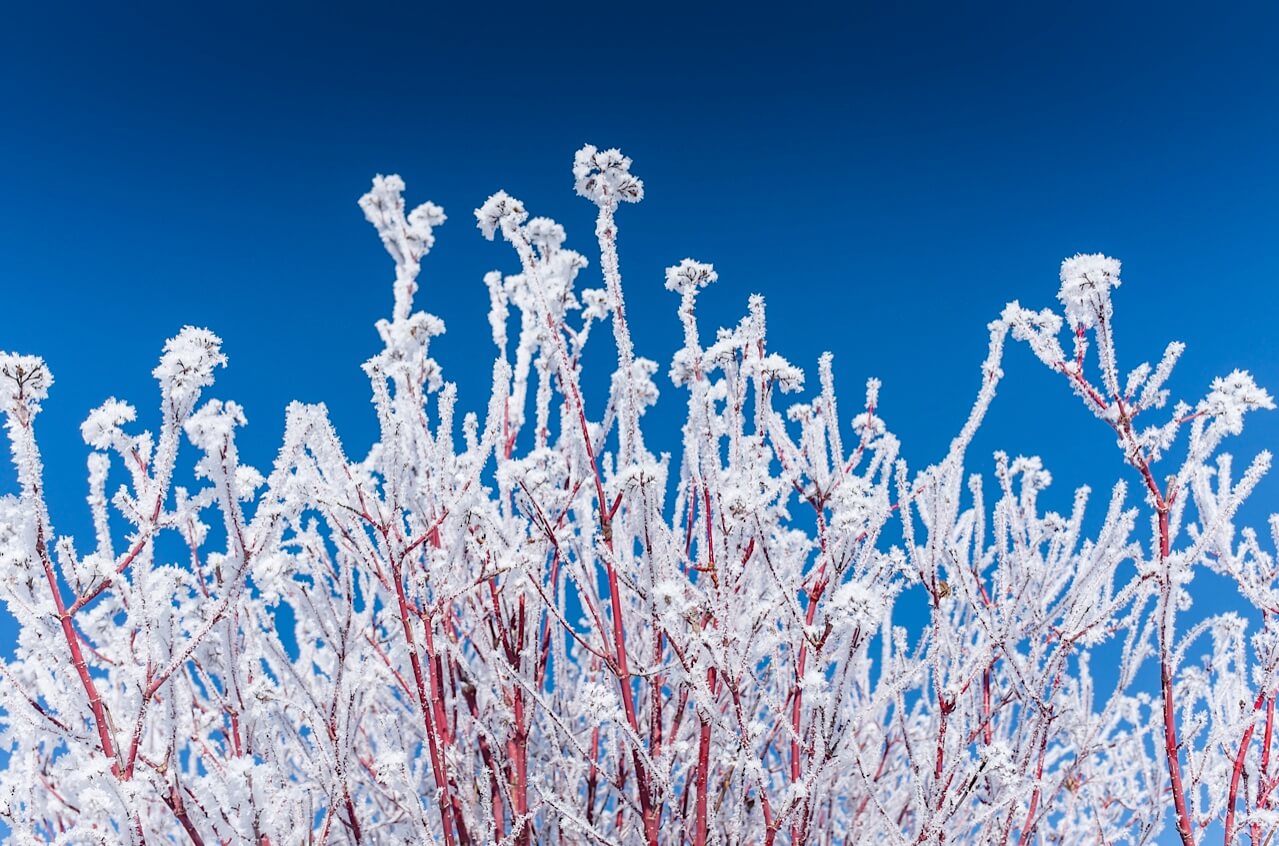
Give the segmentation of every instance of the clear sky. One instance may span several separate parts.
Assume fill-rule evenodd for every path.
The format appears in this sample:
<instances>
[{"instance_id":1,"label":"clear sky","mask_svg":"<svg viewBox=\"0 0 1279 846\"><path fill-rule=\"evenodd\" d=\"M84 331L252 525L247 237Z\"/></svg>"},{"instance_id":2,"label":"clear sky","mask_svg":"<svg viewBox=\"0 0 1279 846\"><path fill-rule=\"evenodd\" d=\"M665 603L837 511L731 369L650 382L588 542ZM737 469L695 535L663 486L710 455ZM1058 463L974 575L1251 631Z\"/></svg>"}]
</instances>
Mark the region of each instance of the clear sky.
<instances>
[{"instance_id":1,"label":"clear sky","mask_svg":"<svg viewBox=\"0 0 1279 846\"><path fill-rule=\"evenodd\" d=\"M648 185L648 198L621 213L623 270L641 352L666 363L679 342L674 297L661 288L662 268L688 256L715 263L721 277L701 311L704 327L736 322L751 291L768 296L773 348L810 369L821 350L832 349L849 414L868 374L885 379L882 411L916 465L935 459L958 427L977 378L987 322L1012 297L1039 308L1053 302L1059 260L1078 251L1105 251L1125 261L1117 312L1120 349L1133 365L1176 337L1191 344L1175 386L1195 400L1212 375L1243 365L1274 392L1279 386L1275 322L1279 208L1278 7L1271 3L1206 5L1044 4L873 4L773 8L651 4L432 10L424 3L337 10L320 4L186 7L55 3L5 9L0 27L0 348L45 355L58 382L41 423L61 529L80 529L84 450L75 429L87 410L113 392L147 410L158 398L149 374L164 340L187 322L221 333L231 360L215 392L247 406L246 459L270 465L289 398L327 402L353 450L374 432L361 362L378 349L372 322L389 311L392 267L355 204L374 172L401 172L412 203L432 198L451 215L424 270L423 304L451 327L436 349L466 408L480 409L491 359L482 273L515 264L509 249L482 240L470 211L500 187L568 226L571 245L594 257L590 205L572 194L570 156L583 143L622 147ZM1012 349L1003 394L979 449L1044 453L1063 487L1087 480L1104 489L1121 469L1108 436L1024 350ZM1252 444L1279 445L1279 415L1251 421Z\"/></svg>"},{"instance_id":2,"label":"clear sky","mask_svg":"<svg viewBox=\"0 0 1279 846\"><path fill-rule=\"evenodd\" d=\"M1054 303L1060 259L1076 252L1109 252L1125 262L1116 315L1120 353L1130 368L1176 338L1190 344L1172 388L1194 402L1212 377L1242 366L1279 394L1279 252L1279 4L846 3L837 5L559 4L366 4L359 10L304 4L6 4L0 23L0 349L45 355L58 381L40 422L57 529L86 534L84 453L76 428L88 410L113 393L136 404L154 429L158 394L149 375L165 339L189 322L220 333L231 362L212 393L245 405L244 459L266 469L276 453L287 400L326 401L352 454L362 455L376 428L360 363L379 347L372 323L389 312L392 266L355 203L377 171L403 174L411 204L431 198L450 215L424 268L420 303L450 325L435 348L466 409L482 410L491 362L483 272L516 267L510 248L482 240L470 212L499 187L568 226L569 244L592 258L582 284L598 285L590 204L572 195L571 154L584 143L622 147L647 185L648 197L620 213L622 266L639 352L666 364L679 342L674 296L662 289L662 268L687 256L715 263L721 279L703 299L703 330L737 322L752 291L767 295L772 348L814 373L818 353L832 349L846 417L853 415L867 375L884 379L881 411L916 468L939 457L960 425L977 384L987 324L1011 298L1037 308ZM1104 493L1124 471L1112 438L1024 348L1012 347L991 420L973 451L973 469L988 469L991 450L1042 454L1059 481L1049 502L1067 508L1072 487L1085 481ZM1279 446L1279 414L1253 415L1238 453ZM1269 479L1250 514L1279 510L1279 480ZM682 404L671 389L657 419L675 420ZM601 335L594 352L605 363L613 356Z\"/></svg>"}]
</instances>

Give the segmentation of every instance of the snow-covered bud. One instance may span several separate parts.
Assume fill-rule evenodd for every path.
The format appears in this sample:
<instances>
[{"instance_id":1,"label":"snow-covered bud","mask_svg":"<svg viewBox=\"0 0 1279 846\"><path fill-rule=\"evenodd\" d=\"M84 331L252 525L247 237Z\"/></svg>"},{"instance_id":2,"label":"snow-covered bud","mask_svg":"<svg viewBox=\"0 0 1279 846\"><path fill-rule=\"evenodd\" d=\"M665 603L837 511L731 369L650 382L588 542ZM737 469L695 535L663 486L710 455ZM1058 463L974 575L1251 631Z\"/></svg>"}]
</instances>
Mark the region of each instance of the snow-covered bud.
<instances>
[{"instance_id":1,"label":"snow-covered bud","mask_svg":"<svg viewBox=\"0 0 1279 846\"><path fill-rule=\"evenodd\" d=\"M1110 290L1120 286L1120 260L1099 254L1079 254L1063 261L1060 273L1061 286L1058 298L1065 309L1067 319L1073 327L1086 329L1090 328L1100 319L1108 318L1111 311Z\"/></svg>"},{"instance_id":2,"label":"snow-covered bud","mask_svg":"<svg viewBox=\"0 0 1279 846\"><path fill-rule=\"evenodd\" d=\"M708 286L717 280L717 274L712 265L699 262L687 257L677 265L666 268L665 289L682 294L691 293Z\"/></svg>"},{"instance_id":3,"label":"snow-covered bud","mask_svg":"<svg viewBox=\"0 0 1279 846\"><path fill-rule=\"evenodd\" d=\"M434 244L433 228L442 224L447 219L442 208L428 201L415 208L409 215L407 219L409 235L413 241L420 245L422 254L430 250Z\"/></svg>"},{"instance_id":4,"label":"snow-covered bud","mask_svg":"<svg viewBox=\"0 0 1279 846\"><path fill-rule=\"evenodd\" d=\"M113 397L108 399L100 406L92 411L79 429L86 444L98 450L106 450L119 441L124 435L119 427L136 419L136 410L129 404Z\"/></svg>"},{"instance_id":5,"label":"snow-covered bud","mask_svg":"<svg viewBox=\"0 0 1279 846\"><path fill-rule=\"evenodd\" d=\"M600 151L592 145L586 145L575 154L573 169L576 193L600 206L615 206L621 202L637 202L643 198L643 182L630 173L631 160L615 148Z\"/></svg>"},{"instance_id":6,"label":"snow-covered bud","mask_svg":"<svg viewBox=\"0 0 1279 846\"><path fill-rule=\"evenodd\" d=\"M523 224L528 218L528 214L522 202L503 191L497 191L475 212L478 227L487 240L492 240L500 227L505 234Z\"/></svg>"},{"instance_id":7,"label":"snow-covered bud","mask_svg":"<svg viewBox=\"0 0 1279 846\"><path fill-rule=\"evenodd\" d=\"M855 538L868 531L878 522L882 512L887 512L884 490L873 486L866 479L849 474L832 492L830 502L832 511L831 526L834 533L847 538Z\"/></svg>"},{"instance_id":8,"label":"snow-covered bud","mask_svg":"<svg viewBox=\"0 0 1279 846\"><path fill-rule=\"evenodd\" d=\"M563 226L550 218L544 217L537 217L528 221L525 230L529 240L543 257L560 250L566 239L566 234Z\"/></svg>"},{"instance_id":9,"label":"snow-covered bud","mask_svg":"<svg viewBox=\"0 0 1279 846\"><path fill-rule=\"evenodd\" d=\"M793 392L802 389L804 382L804 372L799 368L792 365L781 355L775 353L771 353L760 359L753 359L754 368L760 377L767 382L777 385L784 392Z\"/></svg>"},{"instance_id":10,"label":"snow-covered bud","mask_svg":"<svg viewBox=\"0 0 1279 846\"><path fill-rule=\"evenodd\" d=\"M611 305L606 289L584 289L581 294L581 299L583 307L583 317L587 319L602 320L609 316L611 309Z\"/></svg>"},{"instance_id":11,"label":"snow-covered bud","mask_svg":"<svg viewBox=\"0 0 1279 846\"><path fill-rule=\"evenodd\" d=\"M221 351L221 339L207 329L185 326L177 336L166 341L160 362L151 374L160 382L163 390L176 401L193 401L201 389L212 385L214 368L226 365L227 360Z\"/></svg>"},{"instance_id":12,"label":"snow-covered bud","mask_svg":"<svg viewBox=\"0 0 1279 846\"><path fill-rule=\"evenodd\" d=\"M385 345L385 350L377 357L380 365L386 369L386 375L392 377L401 372L420 376L419 383L427 385L433 393L442 386L442 374L438 363L428 356L430 340L445 333L446 329L444 322L436 316L425 312L415 312L404 319L391 322L382 319L375 325Z\"/></svg>"},{"instance_id":13,"label":"snow-covered bud","mask_svg":"<svg viewBox=\"0 0 1279 846\"><path fill-rule=\"evenodd\" d=\"M0 412L11 415L26 409L38 411L40 402L47 397L53 378L42 358L35 356L6 353L0 353Z\"/></svg>"},{"instance_id":14,"label":"snow-covered bud","mask_svg":"<svg viewBox=\"0 0 1279 846\"><path fill-rule=\"evenodd\" d=\"M619 394L625 390L630 390L638 404L638 411L642 413L643 409L655 405L659 397L659 391L652 378L658 368L657 362L638 356L632 363L629 371L617 370L613 378L613 391Z\"/></svg>"},{"instance_id":15,"label":"snow-covered bud","mask_svg":"<svg viewBox=\"0 0 1279 846\"><path fill-rule=\"evenodd\" d=\"M208 401L186 421L184 428L192 443L199 448L207 452L217 452L227 440L231 438L235 427L245 425L247 421L240 405L232 401L225 402L214 399Z\"/></svg>"},{"instance_id":16,"label":"snow-covered bud","mask_svg":"<svg viewBox=\"0 0 1279 846\"><path fill-rule=\"evenodd\" d=\"M379 174L373 178L371 190L360 198L359 203L369 221L379 228L394 222L397 216L402 216L404 209L403 193L406 187L404 181L398 174L385 175Z\"/></svg>"},{"instance_id":17,"label":"snow-covered bud","mask_svg":"<svg viewBox=\"0 0 1279 846\"><path fill-rule=\"evenodd\" d=\"M433 228L442 224L446 219L443 209L430 202L418 206L406 218L403 194L405 183L398 175L383 176L379 174L374 178L371 190L360 198L359 204L367 219L377 230L386 248L398 265L417 263L434 245Z\"/></svg>"},{"instance_id":18,"label":"snow-covered bud","mask_svg":"<svg viewBox=\"0 0 1279 846\"><path fill-rule=\"evenodd\" d=\"M1271 396L1257 385L1250 374L1246 371L1236 369L1226 377L1219 377L1213 380L1208 396L1201 402L1200 409L1221 421L1230 433L1239 434L1242 430L1243 413L1260 409L1274 409L1275 405Z\"/></svg>"}]
</instances>

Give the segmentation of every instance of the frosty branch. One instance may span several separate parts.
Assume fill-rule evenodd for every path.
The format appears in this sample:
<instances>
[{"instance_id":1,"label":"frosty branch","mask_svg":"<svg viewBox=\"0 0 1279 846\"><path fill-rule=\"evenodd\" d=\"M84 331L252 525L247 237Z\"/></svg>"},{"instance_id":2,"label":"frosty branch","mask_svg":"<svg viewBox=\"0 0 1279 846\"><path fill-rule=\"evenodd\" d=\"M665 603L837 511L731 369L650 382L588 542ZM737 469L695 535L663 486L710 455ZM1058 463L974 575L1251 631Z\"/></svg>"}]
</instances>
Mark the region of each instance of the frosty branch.
<instances>
[{"instance_id":1,"label":"frosty branch","mask_svg":"<svg viewBox=\"0 0 1279 846\"><path fill-rule=\"evenodd\" d=\"M395 263L393 315L377 324L384 349L365 364L380 436L361 457L350 457L321 406L290 405L280 454L268 476L240 461L235 432L247 422L237 403L203 398L224 358L217 336L188 326L166 344L154 374L161 388L158 434L138 430L133 406L111 398L85 420L92 552L53 529L40 453L35 425L53 379L41 358L0 353L0 398L18 491L0 499L0 595L19 624L16 657L0 664L1 817L20 843L366 844L732 844L1151 843L1169 821L1186 846L1220 830L1226 843L1267 844L1279 826L1273 753L1279 662L1278 517L1269 521L1270 547L1236 519L1270 462L1263 452L1239 475L1221 445L1272 399L1242 370L1213 381L1202 401L1170 403L1167 385L1183 345L1122 377L1113 334L1117 260L1080 254L1061 265L1060 313L1012 304L992 323L974 405L944 457L912 470L887 426L874 378L851 425L839 413L832 356L818 361L818 389L803 401L805 373L768 348L764 300L753 296L740 323L702 339L696 301L717 272L688 258L666 271L684 333L666 376L685 401L680 455L655 454L644 439L659 392L657 363L638 354L622 291L618 211L645 191L621 152L585 147L573 161L576 192L596 206L602 288L577 287L588 260L566 247L565 230L501 191L475 211L481 233L514 249L508 270L486 275L495 360L487 406L456 421L457 392L430 353L443 321L414 307L423 263L446 216L430 202L408 211L400 178L379 176L359 203ZM1112 431L1139 495L1115 483L1101 519L1085 521L1091 491L1079 489L1067 515L1040 508L1051 478L1038 459L995 454L992 473L972 472L967 452L995 397L1008 337L1027 346ZM1204 571L1237 584L1244 613L1192 617L1191 579ZM593 327L608 321L617 364L604 397L585 388L581 368ZM182 438L200 455L193 468L177 466Z\"/></svg>"}]
</instances>

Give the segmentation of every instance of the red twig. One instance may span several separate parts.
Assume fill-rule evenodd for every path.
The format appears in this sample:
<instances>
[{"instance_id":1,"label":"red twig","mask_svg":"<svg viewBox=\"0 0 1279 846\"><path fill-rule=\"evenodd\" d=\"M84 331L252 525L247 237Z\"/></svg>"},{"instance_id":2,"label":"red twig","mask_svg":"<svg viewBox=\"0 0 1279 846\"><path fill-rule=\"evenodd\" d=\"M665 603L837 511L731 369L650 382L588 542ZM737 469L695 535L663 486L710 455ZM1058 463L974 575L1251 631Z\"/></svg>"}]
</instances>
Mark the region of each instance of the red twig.
<instances>
[{"instance_id":1,"label":"red twig","mask_svg":"<svg viewBox=\"0 0 1279 846\"><path fill-rule=\"evenodd\" d=\"M1225 823L1224 845L1228 846L1233 840L1238 789L1246 757L1256 725L1255 718L1247 726L1240 741L1239 748L1234 760L1230 782ZM1254 705L1254 714L1259 711L1266 698L1264 693L1257 696Z\"/></svg>"}]
</instances>

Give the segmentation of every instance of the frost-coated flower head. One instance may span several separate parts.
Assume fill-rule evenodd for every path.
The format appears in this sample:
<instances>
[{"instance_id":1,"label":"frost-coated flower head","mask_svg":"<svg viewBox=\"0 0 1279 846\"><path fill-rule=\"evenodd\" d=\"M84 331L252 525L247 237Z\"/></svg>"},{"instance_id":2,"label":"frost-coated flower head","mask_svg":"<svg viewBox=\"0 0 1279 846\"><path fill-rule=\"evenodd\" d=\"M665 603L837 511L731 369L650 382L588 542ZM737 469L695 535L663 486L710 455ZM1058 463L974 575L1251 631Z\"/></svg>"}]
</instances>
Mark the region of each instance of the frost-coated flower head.
<instances>
[{"instance_id":1,"label":"frost-coated flower head","mask_svg":"<svg viewBox=\"0 0 1279 846\"><path fill-rule=\"evenodd\" d=\"M1073 327L1086 329L1091 328L1099 318L1108 318L1111 309L1110 290L1119 287L1121 264L1119 260L1099 254L1078 254L1063 261L1060 272L1061 286L1058 297L1066 312L1067 319Z\"/></svg>"},{"instance_id":2,"label":"frost-coated flower head","mask_svg":"<svg viewBox=\"0 0 1279 846\"><path fill-rule=\"evenodd\" d=\"M557 510L567 505L571 493L565 489L564 481L569 475L567 462L561 453L546 448L534 449L527 457L502 462L495 471L499 484L506 490L519 490L521 495L530 497L544 510Z\"/></svg>"},{"instance_id":3,"label":"frost-coated flower head","mask_svg":"<svg viewBox=\"0 0 1279 846\"><path fill-rule=\"evenodd\" d=\"M212 385L214 368L226 365L227 360L221 351L221 339L207 329L185 326L177 336L166 341L160 362L152 374L175 400L184 400L192 398L203 388Z\"/></svg>"},{"instance_id":4,"label":"frost-coated flower head","mask_svg":"<svg viewBox=\"0 0 1279 846\"><path fill-rule=\"evenodd\" d=\"M691 293L708 286L717 280L717 274L712 265L686 258L677 265L667 268L665 285L666 289L680 294Z\"/></svg>"},{"instance_id":5,"label":"frost-coated flower head","mask_svg":"<svg viewBox=\"0 0 1279 846\"><path fill-rule=\"evenodd\" d=\"M625 371L619 370L614 374L613 381L615 391L622 391L629 387L639 404L639 410L656 405L660 393L651 377L657 372L658 366L656 362L643 357L636 357L633 361L628 375Z\"/></svg>"},{"instance_id":6,"label":"frost-coated flower head","mask_svg":"<svg viewBox=\"0 0 1279 846\"><path fill-rule=\"evenodd\" d=\"M123 436L119 427L136 419L136 410L129 404L113 397L108 399L100 406L92 411L79 429L86 444L98 450L105 450Z\"/></svg>"},{"instance_id":7,"label":"frost-coated flower head","mask_svg":"<svg viewBox=\"0 0 1279 846\"><path fill-rule=\"evenodd\" d=\"M1271 396L1263 389L1257 386L1251 375L1246 371L1235 369L1229 376L1215 378L1211 384L1209 395L1201 402L1201 409L1224 423L1228 431L1238 435L1242 430L1242 420L1245 412L1261 409L1274 409L1275 405Z\"/></svg>"},{"instance_id":8,"label":"frost-coated flower head","mask_svg":"<svg viewBox=\"0 0 1279 846\"><path fill-rule=\"evenodd\" d=\"M423 252L430 249L434 243L433 228L442 224L447 219L442 208L428 201L415 208L409 215L407 219L410 236L423 246Z\"/></svg>"},{"instance_id":9,"label":"frost-coated flower head","mask_svg":"<svg viewBox=\"0 0 1279 846\"><path fill-rule=\"evenodd\" d=\"M594 145L586 145L576 153L573 168L576 193L602 207L615 207L621 202L639 202L643 197L643 182L630 173L631 160L615 148L599 151Z\"/></svg>"},{"instance_id":10,"label":"frost-coated flower head","mask_svg":"<svg viewBox=\"0 0 1279 846\"><path fill-rule=\"evenodd\" d=\"M42 358L35 356L6 353L0 353L0 411L9 414L13 413L20 407L38 407L38 403L47 397L53 378Z\"/></svg>"},{"instance_id":11,"label":"frost-coated flower head","mask_svg":"<svg viewBox=\"0 0 1279 846\"><path fill-rule=\"evenodd\" d=\"M445 322L435 315L425 312L415 312L406 319L393 322L382 320L376 326L391 358L399 360L412 360L425 355L431 339L444 334L446 330Z\"/></svg>"},{"instance_id":12,"label":"frost-coated flower head","mask_svg":"<svg viewBox=\"0 0 1279 846\"><path fill-rule=\"evenodd\" d=\"M528 213L523 204L502 190L490 196L480 208L475 210L477 225L486 239L491 241L500 227L504 234L523 224L528 218Z\"/></svg>"},{"instance_id":13,"label":"frost-coated flower head","mask_svg":"<svg viewBox=\"0 0 1279 846\"><path fill-rule=\"evenodd\" d=\"M876 522L880 512L886 510L882 492L873 486L863 477L849 475L832 491L830 504L832 511L831 527L833 531L844 538L855 538L872 528Z\"/></svg>"},{"instance_id":14,"label":"frost-coated flower head","mask_svg":"<svg viewBox=\"0 0 1279 846\"><path fill-rule=\"evenodd\" d=\"M554 301L563 300L568 308L577 308L577 303L572 290L574 281L578 273L587 266L587 258L572 250L560 250L551 254L548 260L542 263L540 276L544 291L547 297Z\"/></svg>"},{"instance_id":15,"label":"frost-coated flower head","mask_svg":"<svg viewBox=\"0 0 1279 846\"><path fill-rule=\"evenodd\" d=\"M528 221L525 228L528 239L543 257L555 252L561 248L566 239L566 234L563 226L550 218L544 217L536 217Z\"/></svg>"},{"instance_id":16,"label":"frost-coated flower head","mask_svg":"<svg viewBox=\"0 0 1279 846\"><path fill-rule=\"evenodd\" d=\"M687 385L694 377L697 367L696 355L688 346L676 351L672 358L671 366L668 371L668 378L677 386Z\"/></svg>"},{"instance_id":17,"label":"frost-coated flower head","mask_svg":"<svg viewBox=\"0 0 1279 846\"><path fill-rule=\"evenodd\" d=\"M1021 476L1023 486L1037 490L1043 490L1050 486L1052 481L1052 474L1043 467L1042 459L1037 456L1019 456L1012 460L1009 470L1010 476Z\"/></svg>"},{"instance_id":18,"label":"frost-coated flower head","mask_svg":"<svg viewBox=\"0 0 1279 846\"><path fill-rule=\"evenodd\" d=\"M405 184L399 175L379 176L374 178L371 190L360 198L359 203L367 220L375 226L385 246L398 265L418 261L431 249L434 243L433 228L442 224L446 219L443 209L430 202L417 206L406 218L403 194Z\"/></svg>"},{"instance_id":19,"label":"frost-coated flower head","mask_svg":"<svg viewBox=\"0 0 1279 846\"><path fill-rule=\"evenodd\" d=\"M245 425L247 421L240 405L232 401L224 402L215 399L207 402L186 421L185 430L192 443L205 451L215 452L231 437L235 427Z\"/></svg>"},{"instance_id":20,"label":"frost-coated flower head","mask_svg":"<svg viewBox=\"0 0 1279 846\"><path fill-rule=\"evenodd\" d=\"M763 379L776 385L784 392L793 392L802 389L804 382L804 374L801 369L792 365L783 357L775 353L771 353L760 359L753 359L754 367Z\"/></svg>"},{"instance_id":21,"label":"frost-coated flower head","mask_svg":"<svg viewBox=\"0 0 1279 846\"><path fill-rule=\"evenodd\" d=\"M835 591L831 599L830 614L849 628L860 626L873 626L881 620L885 611L890 605L890 594L883 587L868 580L853 579L840 585Z\"/></svg>"},{"instance_id":22,"label":"frost-coated flower head","mask_svg":"<svg viewBox=\"0 0 1279 846\"><path fill-rule=\"evenodd\" d=\"M609 481L610 490L618 492L646 488L660 490L666 485L667 467L664 462L650 461L629 464Z\"/></svg>"},{"instance_id":23,"label":"frost-coated flower head","mask_svg":"<svg viewBox=\"0 0 1279 846\"><path fill-rule=\"evenodd\" d=\"M583 316L589 319L601 320L607 317L611 311L611 306L607 292L603 289L584 289L581 294L581 299L583 307Z\"/></svg>"}]
</instances>

